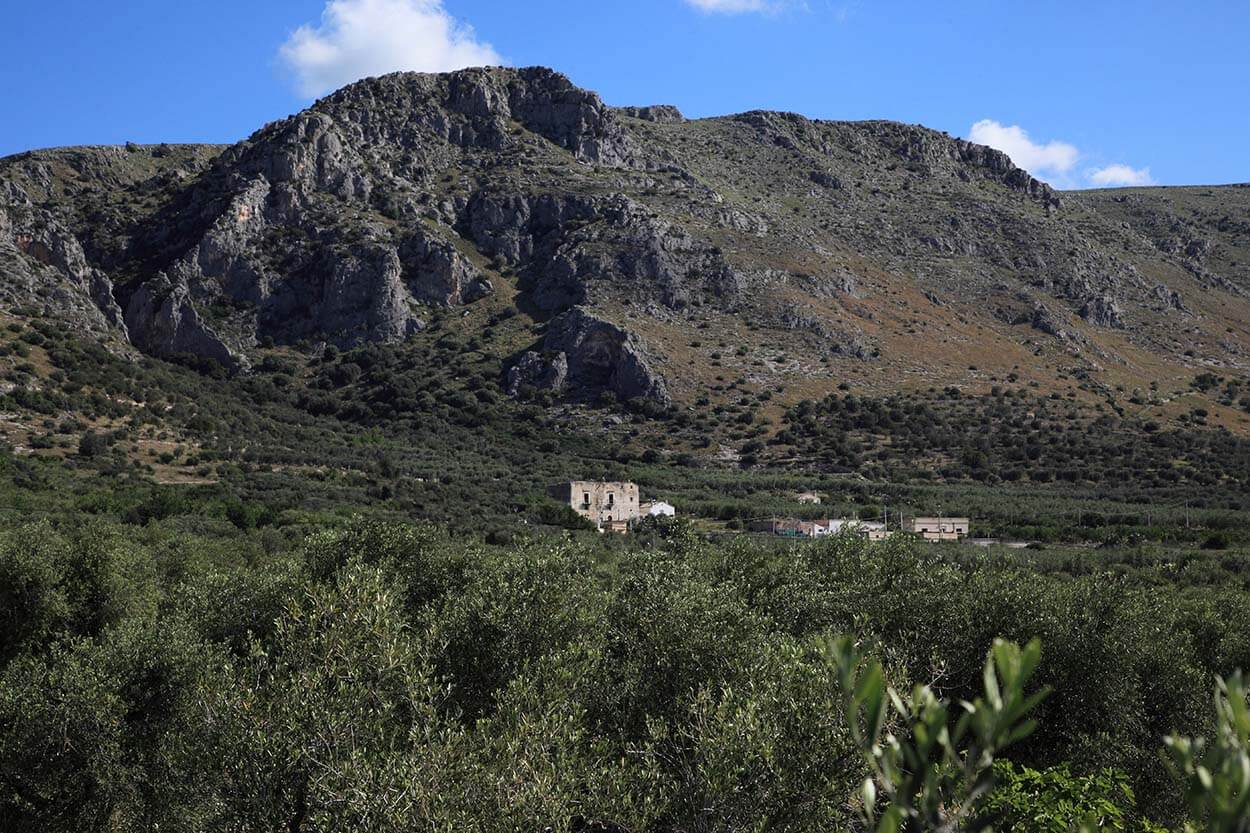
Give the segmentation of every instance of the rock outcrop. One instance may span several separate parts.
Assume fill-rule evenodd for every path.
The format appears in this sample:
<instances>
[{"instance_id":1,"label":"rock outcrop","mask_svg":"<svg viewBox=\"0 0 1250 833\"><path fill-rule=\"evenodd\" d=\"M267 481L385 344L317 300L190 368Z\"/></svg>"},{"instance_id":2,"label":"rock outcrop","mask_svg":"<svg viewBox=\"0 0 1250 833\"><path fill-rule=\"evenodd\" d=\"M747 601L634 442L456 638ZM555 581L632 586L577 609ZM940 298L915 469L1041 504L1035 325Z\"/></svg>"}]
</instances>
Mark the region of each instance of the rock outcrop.
<instances>
[{"instance_id":1,"label":"rock outcrop","mask_svg":"<svg viewBox=\"0 0 1250 833\"><path fill-rule=\"evenodd\" d=\"M1102 327L1113 328L1120 328L1124 326L1122 309L1119 303L1109 295L1100 295L1088 299L1082 306L1079 313L1086 321Z\"/></svg>"},{"instance_id":2,"label":"rock outcrop","mask_svg":"<svg viewBox=\"0 0 1250 833\"><path fill-rule=\"evenodd\" d=\"M186 354L214 360L232 370L246 367L246 362L237 351L231 349L214 330L203 321L190 297L190 291L186 284L174 281L162 274L140 286L130 297L125 317L131 340L138 348L155 355L169 357Z\"/></svg>"},{"instance_id":3,"label":"rock outcrop","mask_svg":"<svg viewBox=\"0 0 1250 833\"><path fill-rule=\"evenodd\" d=\"M542 352L530 351L524 354L508 373L508 387L514 395L525 385L558 393L574 392L583 397L590 397L607 390L622 400L645 399L661 404L669 404L670 398L665 381L655 369L642 344L636 335L581 308L573 308L552 320L542 346Z\"/></svg>"},{"instance_id":4,"label":"rock outcrop","mask_svg":"<svg viewBox=\"0 0 1250 833\"><path fill-rule=\"evenodd\" d=\"M526 351L508 371L506 378L506 390L509 395L514 397L522 394L526 388L562 393L567 389L568 375L568 359L565 353L547 355L534 351Z\"/></svg>"},{"instance_id":5,"label":"rock outcrop","mask_svg":"<svg viewBox=\"0 0 1250 833\"><path fill-rule=\"evenodd\" d=\"M679 124L687 120L676 106L670 105L648 105L646 106L628 106L617 108L618 112L625 116L651 122L665 124Z\"/></svg>"},{"instance_id":6,"label":"rock outcrop","mask_svg":"<svg viewBox=\"0 0 1250 833\"><path fill-rule=\"evenodd\" d=\"M674 223L660 218L633 199L617 194L594 198L570 194L533 196L479 192L469 201L462 224L467 234L485 254L499 257L519 270L525 278L535 303L544 310L556 311L595 301L598 289L643 302L656 297L669 308L682 309L693 303L732 303L744 281L716 248L701 242Z\"/></svg>"},{"instance_id":7,"label":"rock outcrop","mask_svg":"<svg viewBox=\"0 0 1250 833\"><path fill-rule=\"evenodd\" d=\"M566 76L540 66L520 69L474 68L443 75L399 73L357 82L320 101L314 109L333 118L356 147L377 144L419 146L428 134L462 148L501 150L516 142L511 125L517 124L570 152L575 159L597 165L626 167L645 164L632 139L613 113L595 93L574 86Z\"/></svg>"},{"instance_id":8,"label":"rock outcrop","mask_svg":"<svg viewBox=\"0 0 1250 833\"><path fill-rule=\"evenodd\" d=\"M27 306L42 310L47 315L66 319L79 330L102 335L125 327L122 312L113 295L113 284L106 273L90 264L77 237L50 214L27 203L18 206L0 204L0 299L7 308Z\"/></svg>"},{"instance_id":9,"label":"rock outcrop","mask_svg":"<svg viewBox=\"0 0 1250 833\"><path fill-rule=\"evenodd\" d=\"M473 302L489 295L494 289L492 284L471 261L450 242L419 233L410 237L398 250L403 267L404 282L417 301L445 306L456 306Z\"/></svg>"},{"instance_id":10,"label":"rock outcrop","mask_svg":"<svg viewBox=\"0 0 1250 833\"><path fill-rule=\"evenodd\" d=\"M1060 339L1068 339L1070 335L1052 311L1042 303L1038 302L1034 304L1032 311L1028 318L1028 323L1036 330Z\"/></svg>"}]
</instances>

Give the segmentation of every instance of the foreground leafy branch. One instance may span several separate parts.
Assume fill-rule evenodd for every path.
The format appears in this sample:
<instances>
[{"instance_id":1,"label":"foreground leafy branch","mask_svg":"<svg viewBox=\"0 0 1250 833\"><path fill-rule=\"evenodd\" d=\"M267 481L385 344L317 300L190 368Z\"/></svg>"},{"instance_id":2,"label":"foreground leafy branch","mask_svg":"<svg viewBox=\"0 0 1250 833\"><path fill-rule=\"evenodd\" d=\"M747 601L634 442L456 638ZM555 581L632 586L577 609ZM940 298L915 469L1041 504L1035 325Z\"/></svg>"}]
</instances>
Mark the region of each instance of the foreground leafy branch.
<instances>
[{"instance_id":1,"label":"foreground leafy branch","mask_svg":"<svg viewBox=\"0 0 1250 833\"><path fill-rule=\"evenodd\" d=\"M881 833L976 830L989 826L977 817L978 805L994 786L994 757L1009 745L1029 735L1037 724L1026 716L1049 692L1045 689L1027 695L1024 691L1040 660L1041 644L1035 639L1025 647L996 639L987 659L983 676L984 694L970 703L962 701L956 710L926 686L917 685L907 699L886 684L884 670L878 661L865 659L850 637L841 637L830 643L829 654L839 676L848 726L872 772L860 788L861 813L868 828Z\"/></svg>"},{"instance_id":2,"label":"foreground leafy branch","mask_svg":"<svg viewBox=\"0 0 1250 833\"><path fill-rule=\"evenodd\" d=\"M1200 822L1187 824L1187 830L1211 833L1247 833L1250 829L1250 704L1247 697L1247 681L1240 671L1225 679L1218 680L1215 698L1217 724L1215 739L1210 742L1200 737L1168 736L1164 742L1174 770L1184 782L1191 813Z\"/></svg>"}]
</instances>

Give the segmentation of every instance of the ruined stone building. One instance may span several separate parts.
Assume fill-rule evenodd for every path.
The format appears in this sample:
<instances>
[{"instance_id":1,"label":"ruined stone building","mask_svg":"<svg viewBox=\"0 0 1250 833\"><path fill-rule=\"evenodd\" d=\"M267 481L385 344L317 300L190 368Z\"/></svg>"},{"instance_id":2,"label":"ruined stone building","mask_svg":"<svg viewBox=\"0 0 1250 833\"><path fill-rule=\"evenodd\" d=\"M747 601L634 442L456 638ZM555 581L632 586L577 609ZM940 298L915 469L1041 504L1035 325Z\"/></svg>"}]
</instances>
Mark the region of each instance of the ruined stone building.
<instances>
[{"instance_id":1,"label":"ruined stone building","mask_svg":"<svg viewBox=\"0 0 1250 833\"><path fill-rule=\"evenodd\" d=\"M573 481L553 486L548 490L552 497L570 506L575 512L591 521L601 530L624 532L630 523L641 516L640 492L636 484L628 482L584 481Z\"/></svg>"}]
</instances>

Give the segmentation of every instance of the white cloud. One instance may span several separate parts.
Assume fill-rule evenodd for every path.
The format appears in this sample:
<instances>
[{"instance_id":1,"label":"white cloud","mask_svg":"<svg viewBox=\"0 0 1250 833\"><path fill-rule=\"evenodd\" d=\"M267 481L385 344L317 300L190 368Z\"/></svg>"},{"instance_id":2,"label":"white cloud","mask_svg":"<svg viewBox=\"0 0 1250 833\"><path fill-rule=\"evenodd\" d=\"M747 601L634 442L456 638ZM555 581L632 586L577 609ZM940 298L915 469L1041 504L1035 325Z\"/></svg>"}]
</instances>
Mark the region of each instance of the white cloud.
<instances>
[{"instance_id":1,"label":"white cloud","mask_svg":"<svg viewBox=\"0 0 1250 833\"><path fill-rule=\"evenodd\" d=\"M444 9L441 0L327 0L319 25L304 24L297 29L280 48L279 57L294 74L300 94L313 97L362 78L397 71L445 72L470 66L495 65L504 63L491 45L477 40L472 28L456 20Z\"/></svg>"},{"instance_id":2,"label":"white cloud","mask_svg":"<svg viewBox=\"0 0 1250 833\"><path fill-rule=\"evenodd\" d=\"M972 125L969 134L970 140L1005 152L1016 165L1062 189L1089 187L1139 186L1155 184L1148 168L1134 168L1126 164L1118 163L1087 169L1081 174L1073 170L1082 154L1076 146L1062 141L1054 140L1041 144L1034 142L1023 128L1017 125L1004 125L992 119L983 119Z\"/></svg>"},{"instance_id":3,"label":"white cloud","mask_svg":"<svg viewBox=\"0 0 1250 833\"><path fill-rule=\"evenodd\" d=\"M685 0L686 3L704 12L713 13L736 14L748 12L764 12L776 10L778 4L769 0Z\"/></svg>"},{"instance_id":4,"label":"white cloud","mask_svg":"<svg viewBox=\"0 0 1250 833\"><path fill-rule=\"evenodd\" d=\"M1128 165L1116 163L1104 167L1087 171L1086 176L1093 185L1103 187L1128 186L1143 186L1155 184L1148 168L1135 169Z\"/></svg>"},{"instance_id":5,"label":"white cloud","mask_svg":"<svg viewBox=\"0 0 1250 833\"><path fill-rule=\"evenodd\" d=\"M1015 164L1040 178L1066 175L1076 163L1080 155L1076 146L1060 141L1051 141L1045 144L1035 143L1024 129L1017 125L1005 126L991 119L983 119L972 125L969 136L971 141L989 146L1007 153Z\"/></svg>"}]
</instances>

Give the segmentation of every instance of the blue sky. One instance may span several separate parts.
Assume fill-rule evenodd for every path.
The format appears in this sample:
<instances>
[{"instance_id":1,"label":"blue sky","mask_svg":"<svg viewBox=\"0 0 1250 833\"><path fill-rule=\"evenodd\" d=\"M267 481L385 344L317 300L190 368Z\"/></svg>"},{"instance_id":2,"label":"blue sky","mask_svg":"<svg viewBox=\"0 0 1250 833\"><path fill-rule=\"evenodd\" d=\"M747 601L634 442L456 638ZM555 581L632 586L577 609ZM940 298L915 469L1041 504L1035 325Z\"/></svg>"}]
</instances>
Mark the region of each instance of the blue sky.
<instances>
[{"instance_id":1,"label":"blue sky","mask_svg":"<svg viewBox=\"0 0 1250 833\"><path fill-rule=\"evenodd\" d=\"M829 119L886 118L921 124L998 146L1036 174L1062 187L1153 182L1164 184L1250 182L1250 4L1247 0L1024 2L873 2L869 0L508 0L216 0L212 2L46 0L10 3L0 35L0 155L51 145L171 141L233 141L310 103L313 93L366 74L397 69L442 69L486 61L553 66L614 104L674 103L689 116L715 115L755 108L781 109Z\"/></svg>"}]
</instances>

